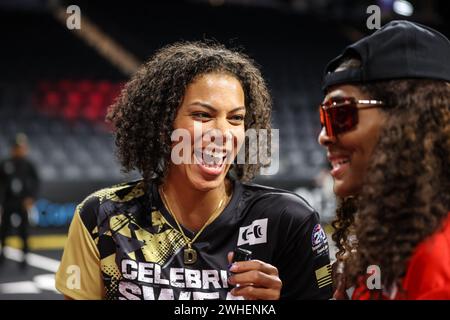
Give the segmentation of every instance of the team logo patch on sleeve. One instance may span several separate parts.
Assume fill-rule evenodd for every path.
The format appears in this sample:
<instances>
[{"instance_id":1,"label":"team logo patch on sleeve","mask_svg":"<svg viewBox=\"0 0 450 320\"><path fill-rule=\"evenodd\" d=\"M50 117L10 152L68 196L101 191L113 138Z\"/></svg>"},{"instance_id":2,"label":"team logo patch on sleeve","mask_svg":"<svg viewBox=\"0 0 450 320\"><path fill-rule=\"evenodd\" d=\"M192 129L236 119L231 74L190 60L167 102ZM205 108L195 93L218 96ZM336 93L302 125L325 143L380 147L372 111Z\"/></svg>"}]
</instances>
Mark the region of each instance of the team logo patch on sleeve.
<instances>
[{"instance_id":1,"label":"team logo patch on sleeve","mask_svg":"<svg viewBox=\"0 0 450 320\"><path fill-rule=\"evenodd\" d=\"M321 288L331 284L332 283L331 270L331 265L328 264L316 270L315 273L317 281L319 288Z\"/></svg>"},{"instance_id":2,"label":"team logo patch on sleeve","mask_svg":"<svg viewBox=\"0 0 450 320\"><path fill-rule=\"evenodd\" d=\"M328 252L328 243L326 234L320 224L316 224L313 229L312 234L312 248L313 252L317 255L321 255L329 253Z\"/></svg>"},{"instance_id":3,"label":"team logo patch on sleeve","mask_svg":"<svg viewBox=\"0 0 450 320\"><path fill-rule=\"evenodd\" d=\"M268 218L256 220L250 225L245 227L241 227L239 231L238 243L236 244L239 246L246 244L252 245L266 243L267 241L267 230Z\"/></svg>"}]
</instances>

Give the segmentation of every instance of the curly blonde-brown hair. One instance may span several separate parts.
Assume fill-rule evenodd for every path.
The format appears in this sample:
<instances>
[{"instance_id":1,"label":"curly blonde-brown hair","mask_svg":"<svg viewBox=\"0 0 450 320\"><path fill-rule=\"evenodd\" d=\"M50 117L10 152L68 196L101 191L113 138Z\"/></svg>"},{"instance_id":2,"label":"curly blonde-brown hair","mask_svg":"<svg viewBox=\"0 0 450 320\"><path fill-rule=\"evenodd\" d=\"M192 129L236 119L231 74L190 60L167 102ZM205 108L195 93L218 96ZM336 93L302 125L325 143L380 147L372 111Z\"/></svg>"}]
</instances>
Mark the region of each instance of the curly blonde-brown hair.
<instances>
[{"instance_id":1,"label":"curly blonde-brown hair","mask_svg":"<svg viewBox=\"0 0 450 320\"><path fill-rule=\"evenodd\" d=\"M270 121L271 117L272 101L265 82L259 70L251 59L243 53L227 49L222 45L210 42L179 42L160 49L145 63L125 86L116 102L110 109L107 116L107 121L111 122L115 130L115 141L118 157L125 172L137 169L142 175L146 184L152 179L160 180L166 175L171 152L171 134L173 130L173 123L187 87L191 83L198 77L208 73L221 72L231 75L241 82L245 96L246 114L244 121L245 129L267 129L270 135L271 126ZM246 164L233 164L233 170L239 180L250 180L257 174L262 164ZM246 147L246 158L251 150Z\"/></svg>"}]
</instances>

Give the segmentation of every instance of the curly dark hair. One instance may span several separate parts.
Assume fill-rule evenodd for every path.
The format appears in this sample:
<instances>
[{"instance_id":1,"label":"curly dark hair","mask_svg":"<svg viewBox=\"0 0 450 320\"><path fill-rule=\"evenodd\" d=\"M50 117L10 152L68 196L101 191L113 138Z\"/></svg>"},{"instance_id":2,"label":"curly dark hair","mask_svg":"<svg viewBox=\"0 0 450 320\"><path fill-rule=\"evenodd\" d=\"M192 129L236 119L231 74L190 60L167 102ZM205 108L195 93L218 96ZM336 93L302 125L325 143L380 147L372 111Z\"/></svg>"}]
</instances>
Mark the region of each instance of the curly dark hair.
<instances>
[{"instance_id":1,"label":"curly dark hair","mask_svg":"<svg viewBox=\"0 0 450 320\"><path fill-rule=\"evenodd\" d=\"M382 127L379 140L372 155L361 192L353 198L340 199L336 219L333 223L335 230L333 236L338 248L336 256L338 262L344 262L346 286L359 285L358 281L367 275L366 268L371 265L380 266L382 285L388 290L396 286L400 288L409 260L418 244L441 228L450 210L450 83L438 80L422 79L399 79L355 85L372 98L385 101L387 108L381 109L387 114L386 121ZM379 293L373 292L372 298L380 298Z\"/></svg>"},{"instance_id":2,"label":"curly dark hair","mask_svg":"<svg viewBox=\"0 0 450 320\"><path fill-rule=\"evenodd\" d=\"M243 88L247 112L244 121L245 129L267 129L270 134L271 127L270 121L271 117L272 101L265 82L259 70L251 59L244 54L237 51L232 51L219 44L209 41L205 42L179 42L165 47L156 52L137 72L125 86L117 100L108 112L107 121L111 122L115 131L115 141L118 157L125 172L136 169L142 174L144 182L148 183L152 179L161 180L166 175L171 152L171 134L173 130L173 123L179 107L182 102L187 86L200 76L209 73L224 73L232 76L239 80ZM232 168L237 178L241 180L250 180L256 175L262 164L246 164L233 164ZM250 150L246 148L247 157Z\"/></svg>"},{"instance_id":3,"label":"curly dark hair","mask_svg":"<svg viewBox=\"0 0 450 320\"><path fill-rule=\"evenodd\" d=\"M354 225L357 208L355 198L351 197L342 199L340 198L337 199L338 203L336 210L336 217L332 224L334 230L332 236L332 238L335 243L337 248L336 255L336 259L340 262L346 260L346 253L351 251L352 246L350 237L355 233L350 229Z\"/></svg>"}]
</instances>

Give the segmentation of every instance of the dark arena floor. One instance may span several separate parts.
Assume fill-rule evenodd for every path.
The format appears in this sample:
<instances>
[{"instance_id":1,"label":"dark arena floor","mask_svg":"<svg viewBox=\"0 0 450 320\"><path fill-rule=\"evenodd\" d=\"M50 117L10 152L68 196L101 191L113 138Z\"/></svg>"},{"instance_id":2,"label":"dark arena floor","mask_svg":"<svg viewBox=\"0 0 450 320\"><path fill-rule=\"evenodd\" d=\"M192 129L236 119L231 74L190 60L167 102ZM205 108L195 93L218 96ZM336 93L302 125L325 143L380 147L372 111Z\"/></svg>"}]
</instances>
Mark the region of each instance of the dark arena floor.
<instances>
[{"instance_id":1,"label":"dark arena floor","mask_svg":"<svg viewBox=\"0 0 450 320\"><path fill-rule=\"evenodd\" d=\"M63 252L62 247L66 235L60 234L39 234L30 237L30 244L31 250L27 255L25 266L22 261L23 254L18 245L19 242L17 237L10 237L7 241L7 245L4 251L4 258L0 264L0 300L59 300L64 299L62 295L56 291L54 284L54 274L58 267Z\"/></svg>"}]
</instances>

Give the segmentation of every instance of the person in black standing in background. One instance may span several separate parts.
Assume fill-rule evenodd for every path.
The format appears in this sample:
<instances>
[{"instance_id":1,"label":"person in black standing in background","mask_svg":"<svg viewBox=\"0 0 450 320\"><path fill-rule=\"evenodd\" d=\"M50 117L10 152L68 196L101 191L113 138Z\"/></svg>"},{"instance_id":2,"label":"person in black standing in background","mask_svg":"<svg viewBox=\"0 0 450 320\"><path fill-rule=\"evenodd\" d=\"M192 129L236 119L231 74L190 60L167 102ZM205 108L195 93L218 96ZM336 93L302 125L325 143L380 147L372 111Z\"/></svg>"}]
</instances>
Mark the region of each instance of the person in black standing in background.
<instances>
[{"instance_id":1,"label":"person in black standing in background","mask_svg":"<svg viewBox=\"0 0 450 320\"><path fill-rule=\"evenodd\" d=\"M11 217L13 213L19 214L21 220L19 228L19 233L23 243L23 260L21 264L22 268L26 266L26 255L28 251L28 212L31 208L36 198L39 186L39 178L35 167L27 157L28 151L28 142L25 134L20 133L16 135L11 148L11 156L0 163L0 191L1 215L1 220L0 231L1 241L0 262L4 260L4 250L6 237L11 228Z\"/></svg>"}]
</instances>

